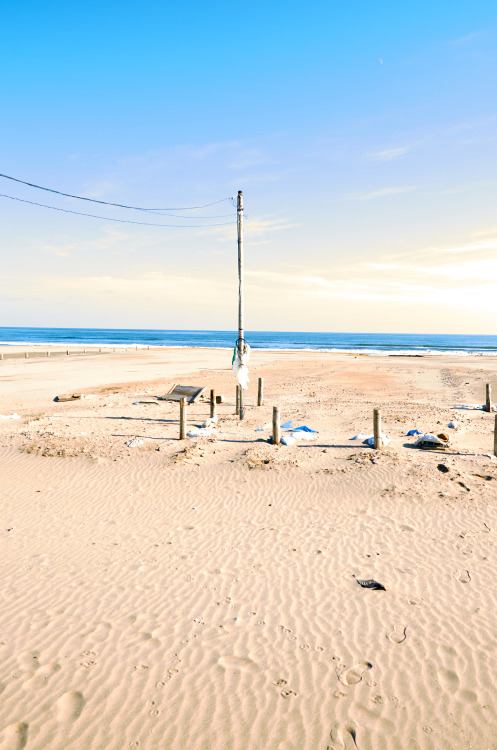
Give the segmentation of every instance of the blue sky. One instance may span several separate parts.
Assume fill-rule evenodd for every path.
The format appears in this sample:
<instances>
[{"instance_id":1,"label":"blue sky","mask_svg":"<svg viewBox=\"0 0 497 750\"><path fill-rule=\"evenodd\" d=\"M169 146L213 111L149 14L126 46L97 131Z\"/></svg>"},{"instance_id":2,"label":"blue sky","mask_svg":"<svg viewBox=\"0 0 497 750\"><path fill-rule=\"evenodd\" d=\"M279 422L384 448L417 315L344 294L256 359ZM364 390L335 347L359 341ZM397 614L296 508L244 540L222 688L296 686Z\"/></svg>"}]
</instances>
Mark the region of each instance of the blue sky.
<instances>
[{"instance_id":1,"label":"blue sky","mask_svg":"<svg viewBox=\"0 0 497 750\"><path fill-rule=\"evenodd\" d=\"M492 3L365 3L222 3L116 2L74 4L26 1L2 8L1 173L70 193L138 206L187 206L208 203L244 191L246 212L247 328L260 329L493 333L496 329L497 258L496 83L497 7ZM236 234L234 225L198 229L141 227L76 216L0 198L3 232L0 246L5 284L0 296L0 312L5 325L49 325L228 329L236 327ZM134 220L142 215L54 196L0 179L1 193L68 209ZM186 223L221 223L235 218L227 201L197 214L228 217ZM161 217L166 224L185 221Z\"/></svg>"}]
</instances>

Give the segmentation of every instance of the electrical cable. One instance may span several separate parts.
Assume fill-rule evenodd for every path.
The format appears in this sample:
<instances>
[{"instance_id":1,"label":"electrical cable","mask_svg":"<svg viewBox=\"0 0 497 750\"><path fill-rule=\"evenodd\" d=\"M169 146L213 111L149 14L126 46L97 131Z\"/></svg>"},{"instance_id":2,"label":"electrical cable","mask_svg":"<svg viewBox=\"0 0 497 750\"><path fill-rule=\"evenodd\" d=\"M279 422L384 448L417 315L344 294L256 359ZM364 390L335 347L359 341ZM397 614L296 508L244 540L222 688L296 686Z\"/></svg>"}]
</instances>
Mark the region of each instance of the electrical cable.
<instances>
[{"instance_id":1,"label":"electrical cable","mask_svg":"<svg viewBox=\"0 0 497 750\"><path fill-rule=\"evenodd\" d=\"M100 204L141 211L153 211L188 210L196 210L216 205L223 202L233 200L229 197L225 198L206 204L198 206L161 208L148 208L132 206L104 201L76 195L66 193L56 190L44 187L0 173L0 177L3 178L38 189L46 191L67 197L73 198Z\"/></svg>"},{"instance_id":2,"label":"electrical cable","mask_svg":"<svg viewBox=\"0 0 497 750\"><path fill-rule=\"evenodd\" d=\"M39 203L16 197L0 193L0 197L7 198L16 201L67 213L73 214L109 221L121 223L133 224L159 227L182 228L196 229L231 225L235 225L236 221L213 224L193 225L173 225L144 222L107 217L80 212L62 208Z\"/></svg>"}]
</instances>

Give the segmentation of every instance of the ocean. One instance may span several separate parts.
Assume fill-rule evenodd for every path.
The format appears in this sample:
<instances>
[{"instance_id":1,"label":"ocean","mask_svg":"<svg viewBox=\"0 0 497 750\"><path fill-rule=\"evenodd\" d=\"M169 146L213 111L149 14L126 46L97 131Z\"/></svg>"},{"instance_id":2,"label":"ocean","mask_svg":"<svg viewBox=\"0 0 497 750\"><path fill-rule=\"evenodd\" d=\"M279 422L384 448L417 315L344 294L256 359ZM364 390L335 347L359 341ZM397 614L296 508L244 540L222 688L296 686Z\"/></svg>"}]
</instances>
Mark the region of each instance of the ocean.
<instances>
[{"instance_id":1,"label":"ocean","mask_svg":"<svg viewBox=\"0 0 497 750\"><path fill-rule=\"evenodd\" d=\"M254 349L286 351L300 350L390 355L435 355L440 354L497 356L497 335L475 335L364 333L326 332L294 332L248 331L245 335L246 342ZM0 327L0 346L44 346L129 347L133 346L146 347L200 347L233 349L238 335L236 331L125 329Z\"/></svg>"}]
</instances>

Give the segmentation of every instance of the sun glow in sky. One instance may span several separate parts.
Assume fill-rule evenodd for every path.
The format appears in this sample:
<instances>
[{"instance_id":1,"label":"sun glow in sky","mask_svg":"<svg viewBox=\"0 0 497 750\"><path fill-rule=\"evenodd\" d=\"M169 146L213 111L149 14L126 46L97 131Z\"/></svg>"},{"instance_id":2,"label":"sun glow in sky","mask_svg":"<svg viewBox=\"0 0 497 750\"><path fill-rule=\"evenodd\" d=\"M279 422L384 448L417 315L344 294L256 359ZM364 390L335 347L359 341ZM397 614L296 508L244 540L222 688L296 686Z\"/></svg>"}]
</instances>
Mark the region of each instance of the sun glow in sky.
<instances>
[{"instance_id":1,"label":"sun glow in sky","mask_svg":"<svg viewBox=\"0 0 497 750\"><path fill-rule=\"evenodd\" d=\"M257 330L495 333L497 329L497 86L497 6L492 2L344 3L251 2L242 6L224 2L88 2L84 4L27 0L2 8L1 173L65 192L135 206L198 206L245 192L246 328ZM235 212L230 200L190 214L209 219L156 216L65 198L0 179L0 194L105 217L201 227L150 227L79 216L0 197L2 284L0 300L1 325L139 328L237 328Z\"/></svg>"}]
</instances>

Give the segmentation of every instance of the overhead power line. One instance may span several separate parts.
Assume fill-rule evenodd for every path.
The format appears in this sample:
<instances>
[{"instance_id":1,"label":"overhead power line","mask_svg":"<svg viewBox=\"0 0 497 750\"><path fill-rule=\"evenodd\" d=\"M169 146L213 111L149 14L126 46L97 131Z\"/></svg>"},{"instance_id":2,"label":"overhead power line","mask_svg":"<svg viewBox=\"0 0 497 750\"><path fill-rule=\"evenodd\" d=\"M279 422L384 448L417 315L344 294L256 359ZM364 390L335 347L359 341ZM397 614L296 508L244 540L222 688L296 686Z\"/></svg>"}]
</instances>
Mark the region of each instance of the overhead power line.
<instances>
[{"instance_id":1,"label":"overhead power line","mask_svg":"<svg viewBox=\"0 0 497 750\"><path fill-rule=\"evenodd\" d=\"M41 186L10 176L0 173L0 177L31 187L67 197L73 198L90 202L122 208L141 211L168 211L179 210L183 211L192 210L196 210L209 207L232 199L228 197L210 203L197 206L180 207L158 208L149 208L132 206L104 201L67 193Z\"/></svg>"},{"instance_id":2,"label":"overhead power line","mask_svg":"<svg viewBox=\"0 0 497 750\"><path fill-rule=\"evenodd\" d=\"M216 227L236 224L236 220L228 222L212 224L190 225L172 225L128 220L108 217L75 211L71 210L39 203L32 201L0 193L0 197L7 198L12 200L21 202L62 212L84 216L112 222L159 227L182 228L186 228L193 229L207 227Z\"/></svg>"}]
</instances>

